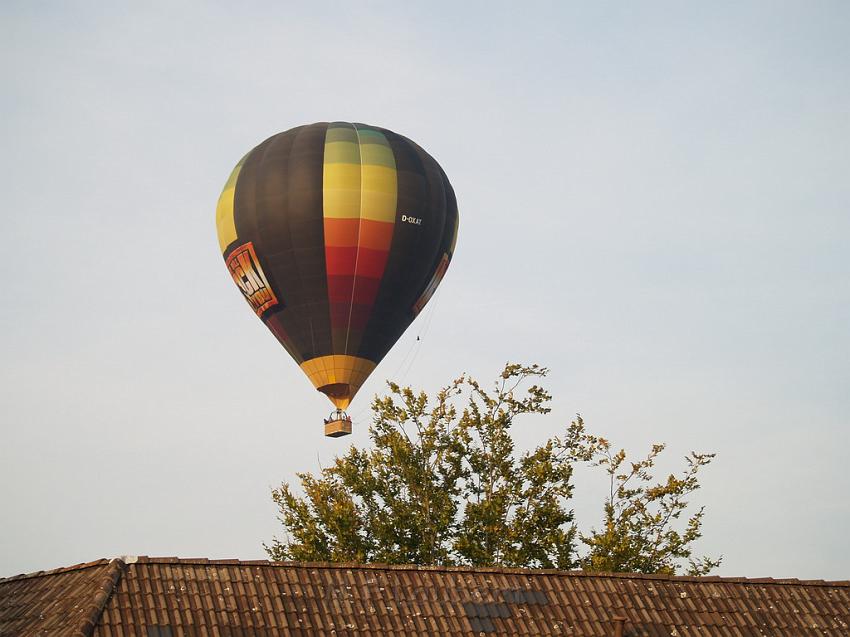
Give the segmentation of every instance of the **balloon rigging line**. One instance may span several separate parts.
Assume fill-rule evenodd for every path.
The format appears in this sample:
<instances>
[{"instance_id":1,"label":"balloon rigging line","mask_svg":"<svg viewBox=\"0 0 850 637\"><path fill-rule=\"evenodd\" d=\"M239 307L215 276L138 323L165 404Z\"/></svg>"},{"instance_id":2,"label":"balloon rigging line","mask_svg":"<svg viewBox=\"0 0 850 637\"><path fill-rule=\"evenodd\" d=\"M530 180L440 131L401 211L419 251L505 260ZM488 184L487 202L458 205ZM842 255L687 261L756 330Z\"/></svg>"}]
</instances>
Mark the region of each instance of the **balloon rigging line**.
<instances>
[{"instance_id":1,"label":"balloon rigging line","mask_svg":"<svg viewBox=\"0 0 850 637\"><path fill-rule=\"evenodd\" d=\"M419 339L424 339L427 335L437 307L440 294L440 288L438 288L436 294L433 299L433 304L431 310L426 318L425 324L421 333L421 338L418 334L416 343L420 345L420 347L417 347L407 369L402 376L400 380L402 382L406 379L416 360L421 349L421 340Z\"/></svg>"},{"instance_id":2,"label":"balloon rigging line","mask_svg":"<svg viewBox=\"0 0 850 637\"><path fill-rule=\"evenodd\" d=\"M427 311L422 331L418 333L415 341L411 345L397 368L389 379L401 386L404 380L412 369L415 362L421 349L422 343L429 331L435 313L437 309L439 299L441 295L442 287L438 287L434 296L433 301ZM362 408L358 413L353 416L353 420L359 420L371 407L371 403ZM399 378L398 374L408 361L412 352L413 356L403 374Z\"/></svg>"},{"instance_id":3,"label":"balloon rigging line","mask_svg":"<svg viewBox=\"0 0 850 637\"><path fill-rule=\"evenodd\" d=\"M363 167L362 146L358 129L356 125L352 124L357 139L359 163L360 163L360 182L359 205L358 216L357 247L355 254L354 273L350 303L344 350L344 354L348 355L348 345L349 341L351 320L353 311L353 304L355 297L357 278L357 270L360 252L360 238L363 222Z\"/></svg>"},{"instance_id":4,"label":"balloon rigging line","mask_svg":"<svg viewBox=\"0 0 850 637\"><path fill-rule=\"evenodd\" d=\"M422 345L417 334L417 340L413 341L401 361L392 375L388 377L388 380L395 382L398 374L407 361L414 349ZM371 403L369 403L353 416L353 420L358 420L371 409Z\"/></svg>"}]
</instances>

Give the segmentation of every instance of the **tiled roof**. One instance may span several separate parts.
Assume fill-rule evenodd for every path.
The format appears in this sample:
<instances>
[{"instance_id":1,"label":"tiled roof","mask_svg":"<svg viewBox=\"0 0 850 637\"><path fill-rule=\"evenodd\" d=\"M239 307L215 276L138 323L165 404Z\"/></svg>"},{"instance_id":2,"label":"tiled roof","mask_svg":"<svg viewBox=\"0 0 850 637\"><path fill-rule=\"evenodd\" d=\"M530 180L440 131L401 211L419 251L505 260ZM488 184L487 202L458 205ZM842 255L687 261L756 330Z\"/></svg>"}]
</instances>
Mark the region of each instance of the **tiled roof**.
<instances>
[{"instance_id":1,"label":"tiled roof","mask_svg":"<svg viewBox=\"0 0 850 637\"><path fill-rule=\"evenodd\" d=\"M102 559L97 561L49 571L45 571L0 580L0 636L37 635L90 635L112 593L115 585L122 573L123 561Z\"/></svg>"},{"instance_id":2,"label":"tiled roof","mask_svg":"<svg viewBox=\"0 0 850 637\"><path fill-rule=\"evenodd\" d=\"M850 582L610 574L514 569L294 563L141 557L99 561L51 571L0 579L0 635L136 637L318 635L561 635L630 636L850 635Z\"/></svg>"}]
</instances>

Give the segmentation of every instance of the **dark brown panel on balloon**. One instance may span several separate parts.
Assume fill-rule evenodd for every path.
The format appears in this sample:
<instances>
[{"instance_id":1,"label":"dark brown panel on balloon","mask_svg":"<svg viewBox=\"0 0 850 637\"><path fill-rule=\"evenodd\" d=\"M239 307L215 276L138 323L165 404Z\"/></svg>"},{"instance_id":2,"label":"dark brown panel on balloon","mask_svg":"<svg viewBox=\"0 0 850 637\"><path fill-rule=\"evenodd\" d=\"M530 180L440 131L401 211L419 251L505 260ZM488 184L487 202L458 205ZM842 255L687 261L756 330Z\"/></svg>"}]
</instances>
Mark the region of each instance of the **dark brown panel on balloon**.
<instances>
[{"instance_id":1,"label":"dark brown panel on balloon","mask_svg":"<svg viewBox=\"0 0 850 637\"><path fill-rule=\"evenodd\" d=\"M300 317L303 317L300 336L305 343L303 354L305 359L332 354L325 262L322 197L324 140L327 123L303 127L297 134L293 143L288 170L288 200L285 218L292 236L292 249L301 295L293 304Z\"/></svg>"},{"instance_id":2,"label":"dark brown panel on balloon","mask_svg":"<svg viewBox=\"0 0 850 637\"><path fill-rule=\"evenodd\" d=\"M315 124L294 129L272 137L256 148L245 161L236 186L234 214L239 241L253 241L257 248L257 252L273 288L284 303L284 308L275 314L274 325L268 326L287 348L295 351L297 362L331 353L330 344L324 262L322 218L322 176L324 132L327 125Z\"/></svg>"},{"instance_id":3,"label":"dark brown panel on balloon","mask_svg":"<svg viewBox=\"0 0 850 637\"><path fill-rule=\"evenodd\" d=\"M398 175L398 200L394 234L386 267L376 301L358 355L376 362L380 361L413 320L412 306L427 285L439 261L446 220L446 197L443 179L439 168L434 160L418 146L403 136L385 130L386 136L394 153Z\"/></svg>"}]
</instances>

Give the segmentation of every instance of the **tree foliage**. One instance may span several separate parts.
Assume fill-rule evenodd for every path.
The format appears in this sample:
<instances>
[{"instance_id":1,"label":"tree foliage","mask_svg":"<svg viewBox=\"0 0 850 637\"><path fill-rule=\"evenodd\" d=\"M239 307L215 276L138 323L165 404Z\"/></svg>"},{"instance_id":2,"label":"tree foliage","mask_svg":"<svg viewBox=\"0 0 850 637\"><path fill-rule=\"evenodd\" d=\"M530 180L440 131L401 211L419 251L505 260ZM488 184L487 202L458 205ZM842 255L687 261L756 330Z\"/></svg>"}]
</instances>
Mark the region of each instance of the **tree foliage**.
<instances>
[{"instance_id":1,"label":"tree foliage","mask_svg":"<svg viewBox=\"0 0 850 637\"><path fill-rule=\"evenodd\" d=\"M688 575L704 575L720 565L720 559L692 557L692 544L700 538L704 506L688 517L683 530L674 527L689 506L685 498L699 488L698 471L712 461L714 454L692 452L685 457L686 467L680 477L671 474L663 481L654 483L652 472L657 457L666 447L662 444L653 444L647 456L635 462L628 462L624 450L613 452L609 440L585 433L583 421L580 417L570 425L570 437L581 442L575 448L575 458L596 467L602 467L608 476L609 490L603 506L604 514L602 528L581 535L581 540L590 550L579 561L584 570L674 574L681 560L688 560Z\"/></svg>"},{"instance_id":2,"label":"tree foliage","mask_svg":"<svg viewBox=\"0 0 850 637\"><path fill-rule=\"evenodd\" d=\"M628 463L624 450L614 452L608 440L588 434L580 416L567 427L563 436L552 437L532 450L518 453L510 430L521 415L549 413L550 394L534 382L546 375L545 367L508 364L490 390L468 376L460 376L430 400L426 394L389 382L389 394L374 400L369 449L353 447L317 475L299 472L300 493L285 483L272 492L286 536L265 547L272 560L369 562L549 568L674 573L682 561L690 559L690 573L708 573L720 560L691 559L692 544L700 537L704 508L696 511L679 527L688 506L686 497L699 488L698 471L712 461L713 454L690 454L683 474L655 483L651 471L664 446L655 444L644 459ZM573 495L573 470L578 463L606 470L610 488L604 499L602 528L579 533L569 502Z\"/></svg>"}]
</instances>

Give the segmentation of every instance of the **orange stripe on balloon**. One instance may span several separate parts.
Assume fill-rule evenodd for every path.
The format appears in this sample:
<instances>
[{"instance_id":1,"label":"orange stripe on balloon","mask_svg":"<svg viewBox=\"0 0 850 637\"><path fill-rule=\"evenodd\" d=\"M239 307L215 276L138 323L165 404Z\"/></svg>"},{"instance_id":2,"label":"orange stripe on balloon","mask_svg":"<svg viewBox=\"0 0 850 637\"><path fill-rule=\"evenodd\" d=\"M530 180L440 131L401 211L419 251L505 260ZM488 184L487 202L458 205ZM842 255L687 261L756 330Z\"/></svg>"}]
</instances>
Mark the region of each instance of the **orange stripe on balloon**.
<instances>
[{"instance_id":1,"label":"orange stripe on balloon","mask_svg":"<svg viewBox=\"0 0 850 637\"><path fill-rule=\"evenodd\" d=\"M363 330L369 319L386 266L393 236L397 198L397 176L394 157L388 141L380 130L348 124L335 124L329 126L326 133L323 178L323 221L327 283L334 351L338 353L340 344L344 354L356 352L359 348Z\"/></svg>"},{"instance_id":2,"label":"orange stripe on balloon","mask_svg":"<svg viewBox=\"0 0 850 637\"><path fill-rule=\"evenodd\" d=\"M338 219L327 217L324 220L324 242L326 247L357 247L360 219Z\"/></svg>"},{"instance_id":3,"label":"orange stripe on balloon","mask_svg":"<svg viewBox=\"0 0 850 637\"><path fill-rule=\"evenodd\" d=\"M354 247L358 245L364 248L376 250L389 250L392 240L394 224L385 222L366 219L346 219L324 218L324 231L325 245L335 247Z\"/></svg>"}]
</instances>

